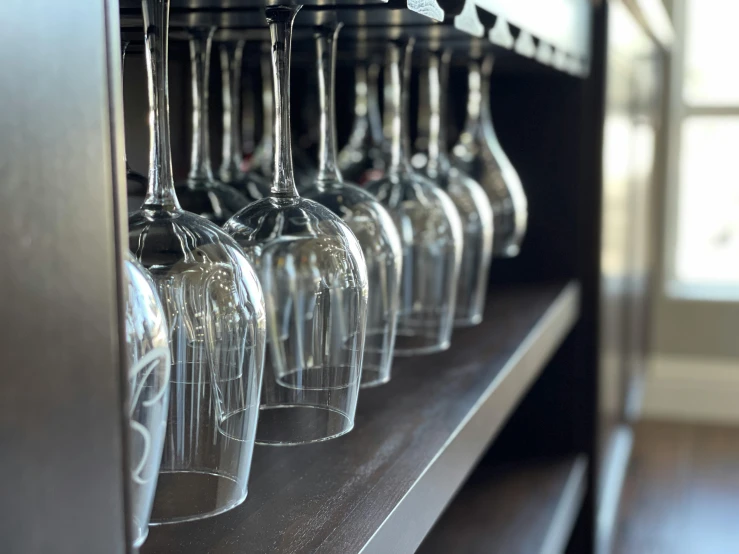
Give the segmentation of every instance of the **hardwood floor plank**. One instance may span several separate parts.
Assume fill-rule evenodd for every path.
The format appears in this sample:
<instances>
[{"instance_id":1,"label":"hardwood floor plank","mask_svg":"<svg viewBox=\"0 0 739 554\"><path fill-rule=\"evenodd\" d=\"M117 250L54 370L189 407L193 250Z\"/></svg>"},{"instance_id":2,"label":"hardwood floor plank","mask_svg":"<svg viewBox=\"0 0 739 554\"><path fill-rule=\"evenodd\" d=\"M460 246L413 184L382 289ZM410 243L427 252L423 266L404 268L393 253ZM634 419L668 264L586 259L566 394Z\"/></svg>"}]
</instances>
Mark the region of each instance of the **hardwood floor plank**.
<instances>
[{"instance_id":1,"label":"hardwood floor plank","mask_svg":"<svg viewBox=\"0 0 739 554\"><path fill-rule=\"evenodd\" d=\"M614 554L736 554L739 550L739 428L733 428L679 423L643 422L636 426L634 451L623 495Z\"/></svg>"}]
</instances>

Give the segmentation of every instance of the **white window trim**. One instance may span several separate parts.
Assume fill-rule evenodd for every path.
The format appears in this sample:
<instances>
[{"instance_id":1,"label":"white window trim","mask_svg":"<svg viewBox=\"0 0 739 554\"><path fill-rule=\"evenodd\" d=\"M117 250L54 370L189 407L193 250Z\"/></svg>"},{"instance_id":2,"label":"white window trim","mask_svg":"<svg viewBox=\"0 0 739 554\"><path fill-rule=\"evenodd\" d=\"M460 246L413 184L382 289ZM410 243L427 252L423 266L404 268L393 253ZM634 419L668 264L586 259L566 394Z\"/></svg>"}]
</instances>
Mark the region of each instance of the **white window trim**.
<instances>
[{"instance_id":1,"label":"white window trim","mask_svg":"<svg viewBox=\"0 0 739 554\"><path fill-rule=\"evenodd\" d=\"M668 298L682 300L729 302L739 301L739 286L724 283L710 284L685 283L676 278L676 264L677 240L680 177L680 158L683 120L691 116L739 116L739 105L717 106L700 106L690 105L685 102L683 96L686 30L686 0L673 0L672 18L676 39L673 43L672 53L670 61L669 106L667 128L667 167L666 171L667 183L665 194L663 271L663 292Z\"/></svg>"}]
</instances>

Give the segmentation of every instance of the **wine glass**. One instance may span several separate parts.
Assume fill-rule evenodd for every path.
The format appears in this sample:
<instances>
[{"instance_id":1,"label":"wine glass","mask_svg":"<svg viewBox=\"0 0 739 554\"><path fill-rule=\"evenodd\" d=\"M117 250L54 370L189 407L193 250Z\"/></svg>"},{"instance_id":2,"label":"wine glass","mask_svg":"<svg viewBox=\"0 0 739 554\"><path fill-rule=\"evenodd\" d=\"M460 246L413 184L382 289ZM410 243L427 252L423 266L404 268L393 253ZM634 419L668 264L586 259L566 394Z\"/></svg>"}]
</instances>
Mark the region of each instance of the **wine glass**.
<instances>
[{"instance_id":1,"label":"wine glass","mask_svg":"<svg viewBox=\"0 0 739 554\"><path fill-rule=\"evenodd\" d=\"M181 209L172 180L168 103L167 61L169 0L143 0L150 113L150 170L147 196L141 209L129 215L129 246L136 257L150 272L163 305L169 329L169 343L172 356L168 424L151 524L195 520L221 513L240 504L246 497L258 412L266 332L266 314L262 292L255 271L238 245L214 223Z\"/></svg>"},{"instance_id":2,"label":"wine glass","mask_svg":"<svg viewBox=\"0 0 739 554\"><path fill-rule=\"evenodd\" d=\"M218 173L221 181L237 190L246 197L249 202L261 199L269 193L269 185L267 181L254 172L244 172L242 168L243 160L241 119L240 120L242 88L242 65L245 40L223 42L219 45L222 81L223 121L222 163Z\"/></svg>"},{"instance_id":3,"label":"wine glass","mask_svg":"<svg viewBox=\"0 0 739 554\"><path fill-rule=\"evenodd\" d=\"M177 184L177 192L180 203L184 210L200 215L220 225L250 201L231 186L223 184L214 178L210 156L209 125L209 75L212 44L215 27L207 28L193 28L189 30L189 45L191 64L192 95L193 105L191 167L186 181Z\"/></svg>"},{"instance_id":4,"label":"wine glass","mask_svg":"<svg viewBox=\"0 0 739 554\"><path fill-rule=\"evenodd\" d=\"M315 183L299 191L302 196L319 202L345 221L356 237L362 249L367 267L369 289L366 332L362 372L362 386L367 387L381 384L389 381L396 331L402 256L400 238L390 215L372 194L354 185L344 183L336 161L335 88L335 65L337 37L341 24L330 23L315 28L320 106L319 170Z\"/></svg>"},{"instance_id":5,"label":"wine glass","mask_svg":"<svg viewBox=\"0 0 739 554\"><path fill-rule=\"evenodd\" d=\"M347 224L319 203L299 197L295 186L291 152L289 79L292 24L300 6L276 6L265 8L271 36L275 108L273 178L270 195L242 209L224 226L257 264L265 291L268 325L268 358L263 386L257 443L281 445L322 441L348 433L353 426L360 380L368 293L367 272L360 246Z\"/></svg>"},{"instance_id":6,"label":"wine glass","mask_svg":"<svg viewBox=\"0 0 739 554\"><path fill-rule=\"evenodd\" d=\"M128 403L130 435L129 452L131 475L130 502L131 506L131 527L134 547L138 548L146 539L165 437L169 396L170 365L169 334L163 309L152 280L145 269L128 252L123 263L126 279L125 296L126 300L125 321L127 371L129 399Z\"/></svg>"},{"instance_id":7,"label":"wine glass","mask_svg":"<svg viewBox=\"0 0 739 554\"><path fill-rule=\"evenodd\" d=\"M126 170L127 196L128 210L137 209L142 204L146 193L148 181L146 176L132 169L124 153L124 158ZM122 78L124 73L126 52L130 42L126 40L121 40L121 50L122 58L121 62L122 72Z\"/></svg>"},{"instance_id":8,"label":"wine glass","mask_svg":"<svg viewBox=\"0 0 739 554\"><path fill-rule=\"evenodd\" d=\"M479 60L471 60L469 64L468 84L469 88L466 121L463 129L452 151L454 164L481 184L489 199L493 210L495 231L493 245L493 255L497 257L513 257L518 255L526 230L528 213L527 199L517 172L506 155L499 142L493 126L490 108L490 80L494 59L491 53L483 58L481 65Z\"/></svg>"},{"instance_id":9,"label":"wine glass","mask_svg":"<svg viewBox=\"0 0 739 554\"><path fill-rule=\"evenodd\" d=\"M409 159L409 136L408 115L410 62L412 39L397 39L389 41L387 77L389 129L391 133L391 162L383 179L368 183L367 187L391 212L400 233L403 250L403 272L401 284L399 320L395 356L437 352L449 348L454 318L456 294L462 251L462 225L457 211L448 195L426 177L411 167Z\"/></svg>"},{"instance_id":10,"label":"wine glass","mask_svg":"<svg viewBox=\"0 0 739 554\"><path fill-rule=\"evenodd\" d=\"M348 142L340 152L338 158L339 168L348 181L361 184L382 178L386 164L385 152L389 150L383 133L378 91L378 82L380 70L380 65L376 63L359 63L355 68L355 90L354 121Z\"/></svg>"},{"instance_id":11,"label":"wine glass","mask_svg":"<svg viewBox=\"0 0 739 554\"><path fill-rule=\"evenodd\" d=\"M465 173L451 165L447 147L447 115L445 86L448 82L451 51L432 49L429 54L429 64L426 72L429 110L428 125L428 153L424 173L450 196L462 220L463 240L463 249L460 276L458 281L455 314L455 326L461 327L480 324L484 310L493 244L493 213L488 198L480 185Z\"/></svg>"}]
</instances>

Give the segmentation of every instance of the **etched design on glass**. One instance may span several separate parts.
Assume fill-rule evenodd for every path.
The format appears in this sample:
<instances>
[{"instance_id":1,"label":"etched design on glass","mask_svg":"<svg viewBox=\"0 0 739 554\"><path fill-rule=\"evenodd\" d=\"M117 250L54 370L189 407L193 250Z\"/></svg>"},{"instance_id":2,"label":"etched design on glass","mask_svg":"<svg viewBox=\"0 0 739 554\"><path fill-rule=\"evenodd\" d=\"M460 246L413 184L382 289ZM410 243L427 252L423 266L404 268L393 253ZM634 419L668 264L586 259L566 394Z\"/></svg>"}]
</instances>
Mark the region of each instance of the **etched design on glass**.
<instances>
[{"instance_id":1,"label":"etched design on glass","mask_svg":"<svg viewBox=\"0 0 739 554\"><path fill-rule=\"evenodd\" d=\"M125 324L129 393L128 411L130 432L129 455L132 485L130 489L131 511L131 526L134 546L140 546L146 538L165 438L169 393L170 355L165 317L154 284L144 268L128 254L124 263L126 279L126 297Z\"/></svg>"}]
</instances>

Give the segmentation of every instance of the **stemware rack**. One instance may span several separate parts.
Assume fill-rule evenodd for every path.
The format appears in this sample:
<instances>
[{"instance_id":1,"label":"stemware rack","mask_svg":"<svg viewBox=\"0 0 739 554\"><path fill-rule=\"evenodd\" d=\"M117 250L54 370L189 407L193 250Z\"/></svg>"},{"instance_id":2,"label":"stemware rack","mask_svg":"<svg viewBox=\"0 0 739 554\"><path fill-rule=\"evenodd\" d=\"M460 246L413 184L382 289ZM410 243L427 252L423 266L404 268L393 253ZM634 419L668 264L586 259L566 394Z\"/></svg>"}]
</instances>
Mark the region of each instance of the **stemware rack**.
<instances>
[{"instance_id":1,"label":"stemware rack","mask_svg":"<svg viewBox=\"0 0 739 554\"><path fill-rule=\"evenodd\" d=\"M400 35L405 29L418 38L423 38L459 49L469 49L473 38L538 62L559 71L582 77L587 76L590 67L592 0L558 0L552 3L536 0L422 0L308 0L295 21L295 28L309 27L327 17L335 18L345 25L341 36L355 38L359 49L366 49L366 41L382 40ZM176 0L172 2L170 26L174 29L191 26L217 26L221 38L257 37L260 29L266 34L263 12L264 5L280 3L249 0ZM133 0L120 0L122 32L129 37L141 36L141 4Z\"/></svg>"},{"instance_id":2,"label":"stemware rack","mask_svg":"<svg viewBox=\"0 0 739 554\"><path fill-rule=\"evenodd\" d=\"M309 0L296 21L295 57L314 55L299 34L329 17L344 22L339 49L342 62L382 51L386 40L406 34L416 36L419 50L439 44L454 50L449 109L458 117L463 108L466 84L461 74L467 56L489 50L497 56L492 112L502 144L521 176L529 199L529 232L519 257L494 261L483 324L455 332L450 350L429 357L395 360L390 384L361 392L355 430L339 440L306 446L256 449L246 503L228 513L199 522L152 528L141 554L313 553L556 552L595 552L604 462L600 392L605 384L599 362L604 304L601 232L603 224L603 121L606 110L607 27L612 6L631 13L661 59L669 44L653 39L670 33L647 28L637 0ZM142 171L146 140L141 119L146 89L141 70L125 75L126 122L124 126L119 37L142 41L139 0L58 1L10 0L0 7L5 30L0 42L0 203L5 211L0 227L5 246L0 305L6 324L0 339L0 430L1 535L7 552L131 553L126 527L127 505L123 401L122 263L127 244L123 151L125 125L130 162ZM173 45L179 31L192 26L217 26L219 38L267 39L263 2L254 0L172 0L171 17ZM174 46L171 72L174 166L181 173L188 152L185 55Z\"/></svg>"}]
</instances>

